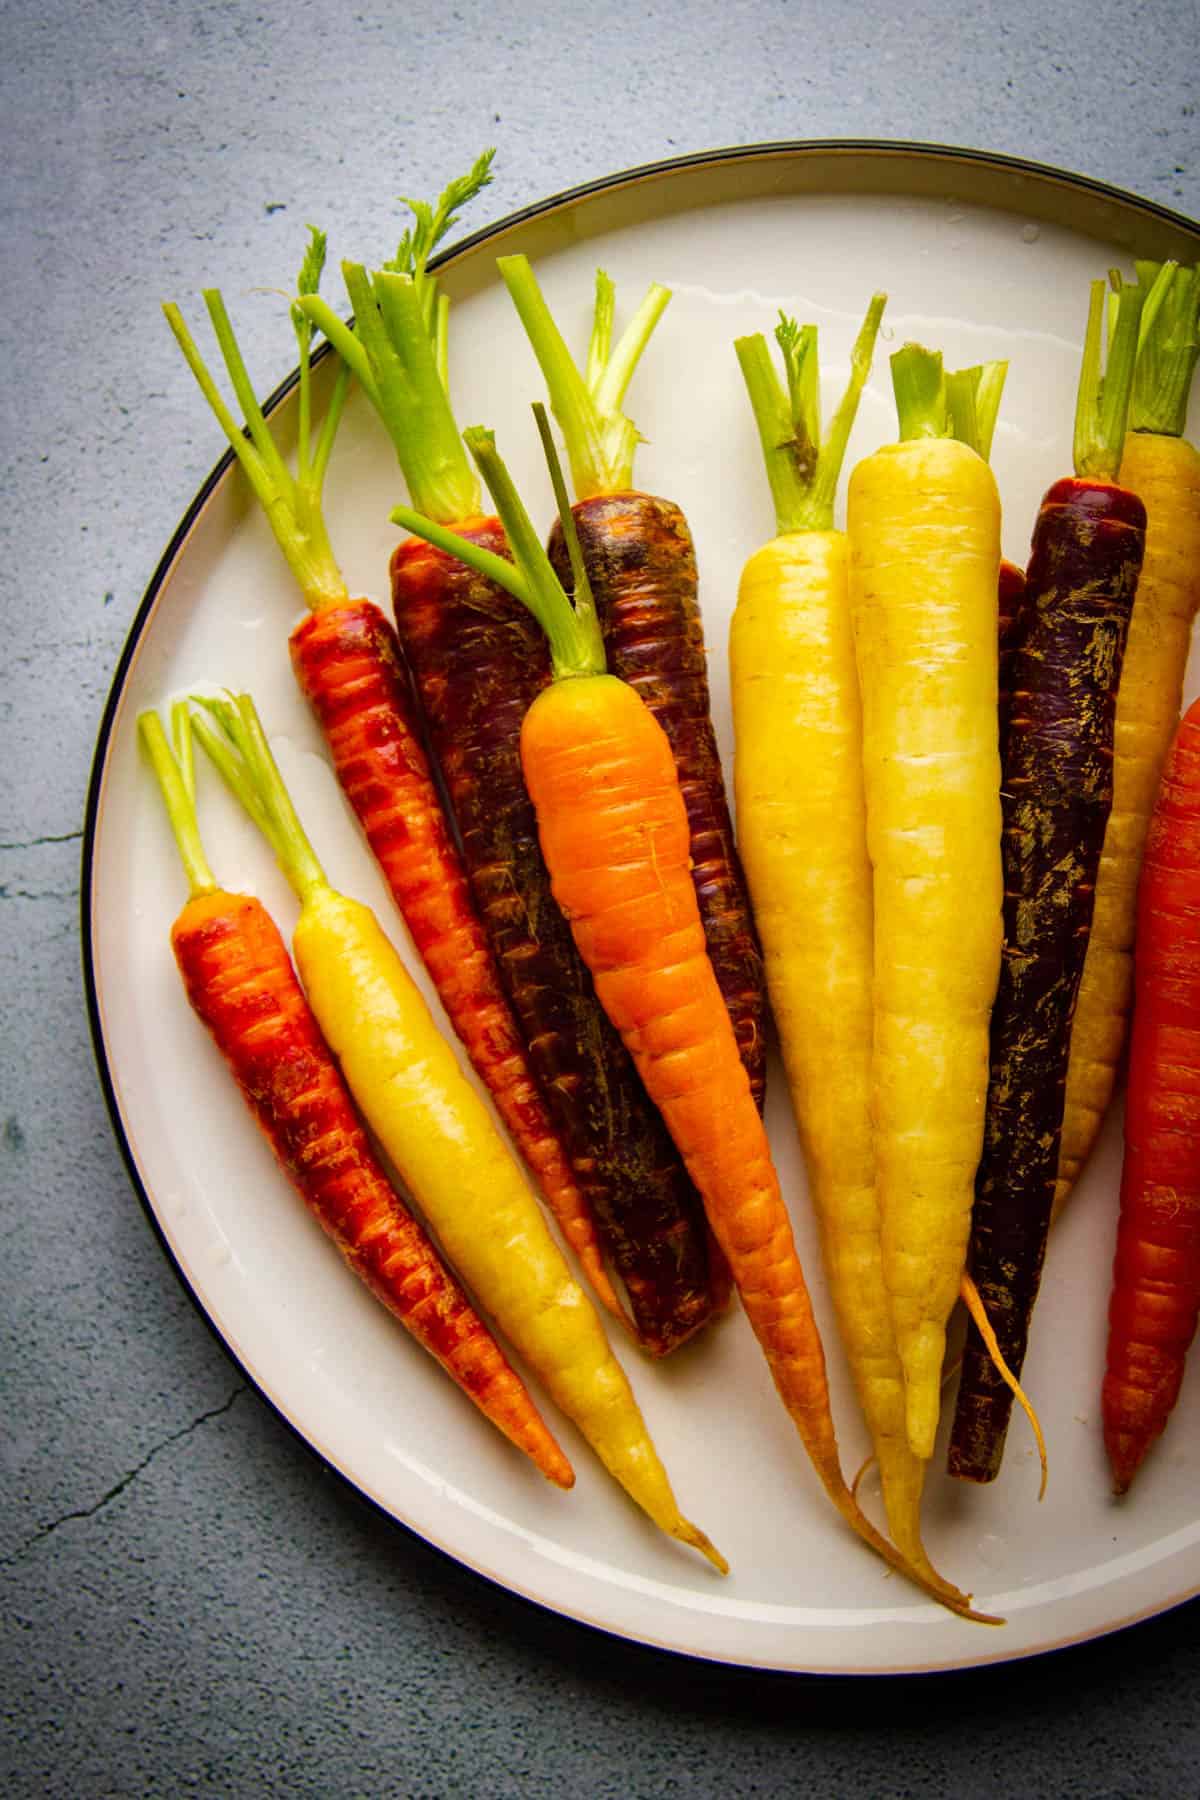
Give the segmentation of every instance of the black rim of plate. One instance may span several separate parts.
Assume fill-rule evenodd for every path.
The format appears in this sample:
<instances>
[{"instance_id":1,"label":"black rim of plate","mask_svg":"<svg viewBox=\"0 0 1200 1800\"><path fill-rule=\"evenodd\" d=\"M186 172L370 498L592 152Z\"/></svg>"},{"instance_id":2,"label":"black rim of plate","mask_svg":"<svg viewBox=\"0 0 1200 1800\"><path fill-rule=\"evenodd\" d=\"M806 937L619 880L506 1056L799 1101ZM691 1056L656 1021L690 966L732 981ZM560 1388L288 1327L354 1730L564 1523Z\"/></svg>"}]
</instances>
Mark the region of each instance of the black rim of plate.
<instances>
[{"instance_id":1,"label":"black rim of plate","mask_svg":"<svg viewBox=\"0 0 1200 1800\"><path fill-rule=\"evenodd\" d=\"M118 1101L102 1025L91 920L96 837L111 739L130 669L159 595L193 527L236 457L227 449L193 498L161 557L130 626L103 711L89 777L83 827L80 930L83 981L94 1058L111 1125L129 1177L146 1218L182 1288L245 1382L315 1459L361 1503L431 1551L446 1558L488 1588L499 1590L531 1611L683 1663L698 1660L744 1674L838 1682L848 1677L857 1682L882 1675L890 1681L935 1677L953 1681L1003 1665L1058 1654L1142 1624L1189 1603L1200 1591L1200 1577L1192 1593L1056 1644L977 1657L965 1662L885 1671L822 1671L771 1663L736 1662L625 1632L521 1592L427 1537L361 1488L352 1475L330 1461L250 1374L216 1324L174 1255L140 1172ZM621 188L720 164L845 153L878 159L912 159L987 169L1089 194L1124 211L1138 213L1200 240L1200 223L1151 200L1081 174L1005 154L916 141L859 139L787 140L709 150L656 161L582 183L524 207L454 243L431 262L431 268L442 268L519 226ZM293 371L262 404L268 416L296 387L299 372ZM328 354L331 346L322 340L317 356Z\"/></svg>"}]
</instances>

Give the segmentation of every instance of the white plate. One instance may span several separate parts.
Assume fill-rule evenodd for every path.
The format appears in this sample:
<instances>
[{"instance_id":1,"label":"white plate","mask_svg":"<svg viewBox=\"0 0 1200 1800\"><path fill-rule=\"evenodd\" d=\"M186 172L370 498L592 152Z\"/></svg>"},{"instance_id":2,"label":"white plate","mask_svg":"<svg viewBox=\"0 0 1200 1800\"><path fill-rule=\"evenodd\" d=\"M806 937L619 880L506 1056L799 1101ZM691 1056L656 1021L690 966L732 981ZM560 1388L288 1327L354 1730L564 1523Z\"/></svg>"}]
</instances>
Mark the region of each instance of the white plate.
<instances>
[{"instance_id":1,"label":"white plate","mask_svg":"<svg viewBox=\"0 0 1200 1800\"><path fill-rule=\"evenodd\" d=\"M557 1418L579 1484L564 1497L503 1443L346 1270L280 1175L182 994L167 939L185 890L160 803L135 747L136 711L200 682L252 689L315 842L335 882L372 903L411 962L405 935L343 802L290 672L285 642L299 599L258 508L226 460L188 515L140 611L103 724L89 809L85 940L96 1043L118 1133L155 1225L191 1292L247 1375L320 1455L388 1513L474 1569L551 1609L648 1643L755 1667L828 1672L919 1671L1011 1658L1091 1636L1184 1600L1200 1588L1200 1382L1195 1379L1126 1503L1111 1499L1097 1413L1121 1131L1115 1118L1053 1242L1025 1374L1051 1446L1050 1492L1040 1507L1031 1441L1017 1419L1001 1480L985 1491L951 1484L934 1464L927 1491L927 1542L938 1566L1009 1622L999 1631L961 1623L891 1576L839 1523L819 1489L740 1314L661 1367L621 1350L683 1506L729 1555L727 1581L648 1525ZM1074 396L1088 280L1136 254L1200 254L1197 230L1146 205L1050 172L920 147L780 146L669 165L555 201L465 245L446 265L457 417L491 424L533 511L548 521L552 507L527 403L543 391L535 363L492 264L499 246L533 254L550 303L575 347L585 346L595 264L614 275L622 314L656 278L675 294L627 400L647 440L638 452L638 482L683 504L697 541L718 733L730 749L725 636L741 563L774 528L753 422L730 342L736 334L773 328L779 307L819 323L827 391L841 391L849 346L872 288L890 291L885 333L846 465L895 434L886 350L911 337L943 348L949 367L1007 355L1012 365L992 458L1006 507L1005 553L1021 561L1043 489L1069 467ZM389 444L365 402L352 399L331 470L327 516L351 589L387 602L388 508L403 496ZM845 1468L854 1471L866 1449L832 1327L781 1070L772 1067L769 1126L827 1345ZM202 827L219 880L258 891L288 931L296 906L261 845L203 769Z\"/></svg>"}]
</instances>

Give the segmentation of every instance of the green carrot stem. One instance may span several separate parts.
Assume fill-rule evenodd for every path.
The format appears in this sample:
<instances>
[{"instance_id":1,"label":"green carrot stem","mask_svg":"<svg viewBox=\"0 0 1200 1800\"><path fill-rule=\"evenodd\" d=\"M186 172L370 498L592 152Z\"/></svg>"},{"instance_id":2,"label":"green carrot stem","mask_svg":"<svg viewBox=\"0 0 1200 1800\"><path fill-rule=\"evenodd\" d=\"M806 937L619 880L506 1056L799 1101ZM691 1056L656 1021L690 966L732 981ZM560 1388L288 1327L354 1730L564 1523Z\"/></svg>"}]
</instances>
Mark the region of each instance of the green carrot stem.
<instances>
[{"instance_id":1,"label":"green carrot stem","mask_svg":"<svg viewBox=\"0 0 1200 1800\"><path fill-rule=\"evenodd\" d=\"M1140 285L1125 285L1116 296L1115 320L1107 318L1105 281L1098 279L1090 284L1088 317L1081 360L1073 444L1075 475L1104 482L1116 480L1127 422L1134 372L1137 360L1140 319L1146 295ZM1105 359L1105 335L1110 336Z\"/></svg>"},{"instance_id":2,"label":"green carrot stem","mask_svg":"<svg viewBox=\"0 0 1200 1800\"><path fill-rule=\"evenodd\" d=\"M308 605L315 611L346 599L347 590L328 537L322 509L323 483L334 438L344 407L350 374L340 369L315 448L312 441L311 323L297 305L291 311L300 357L297 474L290 472L256 396L222 297L218 289L207 289L203 296L215 337L245 423L244 431L225 401L175 303L165 303L162 309L187 363L245 473ZM324 256L324 235L309 227L312 234L300 283L311 288L318 279Z\"/></svg>"},{"instance_id":3,"label":"green carrot stem","mask_svg":"<svg viewBox=\"0 0 1200 1800\"><path fill-rule=\"evenodd\" d=\"M1200 264L1187 269L1171 263L1137 262L1138 284L1148 293L1143 309L1127 430L1181 437L1186 427L1190 390L1200 350Z\"/></svg>"},{"instance_id":4,"label":"green carrot stem","mask_svg":"<svg viewBox=\"0 0 1200 1800\"><path fill-rule=\"evenodd\" d=\"M581 558L577 566L577 586L574 606L559 582L540 539L495 446L494 434L480 426L464 431L464 439L488 487L514 559L511 563L408 507L400 506L392 510L392 521L463 562L502 587L528 608L549 639L553 677L559 679L605 673L606 665L604 646ZM556 492L562 494L560 505L564 532L570 549L573 523L549 433L544 431Z\"/></svg>"},{"instance_id":5,"label":"green carrot stem","mask_svg":"<svg viewBox=\"0 0 1200 1800\"><path fill-rule=\"evenodd\" d=\"M271 846L279 866L302 903L316 889L327 885L324 871L301 824L266 737L252 699L248 694L233 694L224 700L198 695L192 697L193 704L203 710L194 715L193 725L200 742L237 800Z\"/></svg>"},{"instance_id":6,"label":"green carrot stem","mask_svg":"<svg viewBox=\"0 0 1200 1800\"><path fill-rule=\"evenodd\" d=\"M189 737L185 726L181 729L172 710L178 748L173 751L156 710L148 709L138 715L139 736L148 755L163 798L171 828L188 883L190 897L215 891L217 886L203 848L196 813Z\"/></svg>"},{"instance_id":7,"label":"green carrot stem","mask_svg":"<svg viewBox=\"0 0 1200 1800\"><path fill-rule=\"evenodd\" d=\"M352 369L391 439L414 507L440 524L478 514L482 495L473 465L466 454L451 409L448 391L448 302L426 264L433 249L458 218L458 209L489 182L493 150L486 150L467 173L448 184L436 205L407 199L414 221L401 239L396 258L371 275L361 263L343 262L343 273L354 316L353 330L315 296L299 296L297 303L307 317L319 325Z\"/></svg>"},{"instance_id":8,"label":"green carrot stem","mask_svg":"<svg viewBox=\"0 0 1200 1800\"><path fill-rule=\"evenodd\" d=\"M595 307L585 375L579 370L549 310L526 256L499 257L497 264L543 372L552 409L563 436L577 500L630 489L633 481L633 461L639 434L620 406L635 368L671 295L668 289L653 283L613 351L611 347L613 286L605 272L597 271Z\"/></svg>"},{"instance_id":9,"label":"green carrot stem","mask_svg":"<svg viewBox=\"0 0 1200 1800\"><path fill-rule=\"evenodd\" d=\"M757 424L779 533L832 529L836 489L863 386L868 376L886 295L875 294L853 347L849 382L822 446L821 437L816 326L800 326L782 314L776 333L787 377L786 391L774 368L762 333L734 340Z\"/></svg>"},{"instance_id":10,"label":"green carrot stem","mask_svg":"<svg viewBox=\"0 0 1200 1800\"><path fill-rule=\"evenodd\" d=\"M945 371L941 354L910 342L890 358L901 442L923 437L954 438L967 444L986 461L989 454L1008 366L1006 361L995 361L954 372Z\"/></svg>"}]
</instances>

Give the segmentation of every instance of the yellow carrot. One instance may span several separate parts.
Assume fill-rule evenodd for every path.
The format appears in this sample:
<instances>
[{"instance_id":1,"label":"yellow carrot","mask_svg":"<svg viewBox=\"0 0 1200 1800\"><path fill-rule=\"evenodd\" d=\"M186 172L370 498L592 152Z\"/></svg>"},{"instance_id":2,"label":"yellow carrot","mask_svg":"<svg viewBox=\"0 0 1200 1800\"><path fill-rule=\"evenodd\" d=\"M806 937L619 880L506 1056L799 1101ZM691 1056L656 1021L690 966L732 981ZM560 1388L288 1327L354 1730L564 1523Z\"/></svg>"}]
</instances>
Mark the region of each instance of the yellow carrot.
<instances>
[{"instance_id":1,"label":"yellow carrot","mask_svg":"<svg viewBox=\"0 0 1200 1800\"><path fill-rule=\"evenodd\" d=\"M1175 271L1143 333L1119 481L1140 496L1148 514L1145 553L1126 645L1114 729L1113 798L1097 880L1091 933L1074 1017L1054 1207L1061 1209L1093 1147L1112 1095L1130 1016L1138 883L1145 840L1165 761L1179 716L1193 623L1200 606L1200 453L1182 437L1199 339L1200 269ZM1160 265L1138 264L1139 281L1153 289Z\"/></svg>"},{"instance_id":2,"label":"yellow carrot","mask_svg":"<svg viewBox=\"0 0 1200 1800\"><path fill-rule=\"evenodd\" d=\"M873 913L863 780L861 707L850 618L845 534L832 528L834 492L859 393L868 372L884 296L876 296L854 350L850 388L820 444L815 328L783 320L777 332L789 379L786 394L774 373L762 335L737 340L736 348L757 420L777 515L778 535L750 558L743 571L730 636L738 836L763 948L768 986L821 1234L823 1257L841 1337L877 1458L890 1534L907 1559L937 1581L921 1542L919 1513L925 1466L907 1444L903 1377L883 1278L870 1106L873 1015ZM815 452L802 462L790 448L801 441Z\"/></svg>"},{"instance_id":3,"label":"yellow carrot","mask_svg":"<svg viewBox=\"0 0 1200 1800\"><path fill-rule=\"evenodd\" d=\"M724 1574L728 1565L704 1534L682 1516L626 1377L613 1355L595 1309L571 1274L525 1179L398 955L368 907L331 889L300 825L248 696L229 702L203 702L209 717L195 720L201 741L269 840L302 905L292 947L307 998L361 1111L466 1284L628 1494L663 1531L700 1551Z\"/></svg>"},{"instance_id":4,"label":"yellow carrot","mask_svg":"<svg viewBox=\"0 0 1200 1800\"><path fill-rule=\"evenodd\" d=\"M873 1116L884 1273L905 1380L907 1437L916 1457L931 1456L938 1419L945 1330L963 1272L988 1080L988 1021L999 973L1001 945L1000 776L997 718L997 633L1000 509L996 486L985 459L1005 370L1000 364L946 378L939 357L909 345L892 359L902 439L861 462L851 476L848 500L851 609L861 690L868 850L873 870L874 928Z\"/></svg>"}]
</instances>

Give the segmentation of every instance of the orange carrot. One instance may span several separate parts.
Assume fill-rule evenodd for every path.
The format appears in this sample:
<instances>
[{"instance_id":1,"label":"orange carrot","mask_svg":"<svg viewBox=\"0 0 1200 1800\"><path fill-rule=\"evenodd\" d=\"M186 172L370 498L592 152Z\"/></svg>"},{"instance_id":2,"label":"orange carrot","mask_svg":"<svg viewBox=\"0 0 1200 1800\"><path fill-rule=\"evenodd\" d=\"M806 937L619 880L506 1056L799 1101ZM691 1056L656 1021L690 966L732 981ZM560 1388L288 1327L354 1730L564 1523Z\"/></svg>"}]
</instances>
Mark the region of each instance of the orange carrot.
<instances>
[{"instance_id":1,"label":"orange carrot","mask_svg":"<svg viewBox=\"0 0 1200 1800\"><path fill-rule=\"evenodd\" d=\"M1186 1355L1200 1315L1200 703L1195 701L1185 716L1170 752L1148 834L1139 888L1135 964L1135 1001L1125 1122L1125 1154L1102 1405L1104 1435L1117 1493L1125 1492L1150 1447L1163 1430L1180 1391Z\"/></svg>"},{"instance_id":2,"label":"orange carrot","mask_svg":"<svg viewBox=\"0 0 1200 1800\"><path fill-rule=\"evenodd\" d=\"M488 1418L556 1485L571 1487L574 1474L522 1383L423 1230L398 1197L372 1150L340 1073L301 989L279 931L257 898L219 889L208 867L196 823L186 705L175 709L177 754L173 754L156 713L141 714L139 728L159 781L189 882L190 897L172 927L171 944L192 1008L208 1029L285 1173L355 1273Z\"/></svg>"},{"instance_id":3,"label":"orange carrot","mask_svg":"<svg viewBox=\"0 0 1200 1800\"><path fill-rule=\"evenodd\" d=\"M567 599L486 431L464 434L498 506L517 569L403 507L393 513L394 520L498 580L536 615L550 641L554 679L531 704L522 730L522 760L551 880L603 1005L619 1031L686 1162L785 1406L831 1500L850 1527L888 1561L956 1611L968 1609L959 1591L915 1570L863 1515L842 1474L830 1406L823 1349L767 1139L719 985L709 960L691 873L688 819L669 741L633 687L605 672L604 647L543 410L536 409L551 462L574 573L574 606Z\"/></svg>"}]
</instances>

